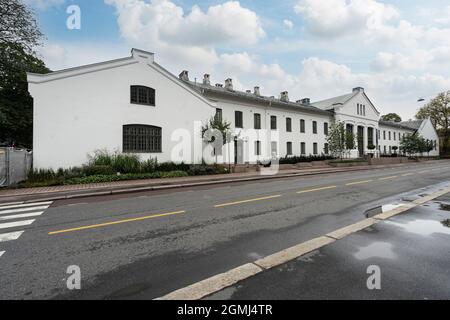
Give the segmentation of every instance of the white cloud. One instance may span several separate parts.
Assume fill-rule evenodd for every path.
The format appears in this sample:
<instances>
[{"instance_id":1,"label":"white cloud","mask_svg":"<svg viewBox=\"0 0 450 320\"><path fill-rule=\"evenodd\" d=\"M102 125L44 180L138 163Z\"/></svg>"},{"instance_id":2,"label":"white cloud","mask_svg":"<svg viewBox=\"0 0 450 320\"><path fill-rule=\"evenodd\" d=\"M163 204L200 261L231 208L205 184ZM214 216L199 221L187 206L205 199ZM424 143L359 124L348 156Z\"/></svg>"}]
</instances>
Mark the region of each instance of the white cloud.
<instances>
[{"instance_id":1,"label":"white cloud","mask_svg":"<svg viewBox=\"0 0 450 320\"><path fill-rule=\"evenodd\" d=\"M293 29L294 25L292 21L285 19L284 21L283 19L283 24L285 28L291 30L289 29Z\"/></svg>"},{"instance_id":2,"label":"white cloud","mask_svg":"<svg viewBox=\"0 0 450 320\"><path fill-rule=\"evenodd\" d=\"M43 10L47 9L51 7L58 6L64 3L66 1L64 0L23 0L23 2L27 5L29 5L38 9Z\"/></svg>"},{"instance_id":3,"label":"white cloud","mask_svg":"<svg viewBox=\"0 0 450 320\"><path fill-rule=\"evenodd\" d=\"M218 58L215 46L227 44L228 45L248 46L256 43L266 35L258 17L254 12L241 6L239 2L231 1L209 7L205 13L198 6L194 6L190 12L186 15L182 8L167 0L153 0L149 2L141 0L104 0L108 4L113 5L117 11L119 28L123 38L133 45L155 51L167 61L178 61L180 66L184 63L194 66L210 67L216 63Z\"/></svg>"},{"instance_id":4,"label":"white cloud","mask_svg":"<svg viewBox=\"0 0 450 320\"><path fill-rule=\"evenodd\" d=\"M398 11L392 6L372 0L330 0L326 1L306 0L299 0L294 8L296 12L303 17L307 27L310 32L316 35L324 37L337 37L351 34L352 35L358 34L365 31L375 30L383 27L391 20L399 15Z\"/></svg>"}]
</instances>

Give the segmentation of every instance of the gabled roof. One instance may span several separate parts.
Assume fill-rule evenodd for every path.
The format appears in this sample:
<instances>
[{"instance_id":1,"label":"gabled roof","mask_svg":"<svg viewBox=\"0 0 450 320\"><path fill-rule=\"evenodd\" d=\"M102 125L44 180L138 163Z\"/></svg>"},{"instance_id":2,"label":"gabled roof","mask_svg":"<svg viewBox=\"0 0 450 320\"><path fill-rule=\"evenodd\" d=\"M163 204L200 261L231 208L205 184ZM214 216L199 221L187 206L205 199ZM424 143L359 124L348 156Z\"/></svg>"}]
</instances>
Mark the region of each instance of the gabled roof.
<instances>
[{"instance_id":1,"label":"gabled roof","mask_svg":"<svg viewBox=\"0 0 450 320\"><path fill-rule=\"evenodd\" d=\"M380 120L379 123L381 125L397 128L402 129L411 130L416 131L420 126L420 125L416 128L405 124L409 123L409 121L405 122L400 122L388 121Z\"/></svg>"},{"instance_id":2,"label":"gabled roof","mask_svg":"<svg viewBox=\"0 0 450 320\"><path fill-rule=\"evenodd\" d=\"M342 105L344 104L354 97L358 92L353 92L355 93L352 93L335 97L311 103L311 105L312 105L320 109L327 110L333 109L335 105Z\"/></svg>"},{"instance_id":3,"label":"gabled roof","mask_svg":"<svg viewBox=\"0 0 450 320\"><path fill-rule=\"evenodd\" d=\"M242 91L234 90L231 91L223 87L214 86L209 84L197 83L199 82L185 81L190 86L195 90L204 95L208 93L219 95L226 97L254 102L270 104L274 107L286 108L286 107L294 109L297 111L300 111L325 115L330 116L332 112L320 109L314 106L295 102L286 102L281 100L274 97L270 97L258 95Z\"/></svg>"},{"instance_id":4,"label":"gabled roof","mask_svg":"<svg viewBox=\"0 0 450 320\"><path fill-rule=\"evenodd\" d=\"M408 120L410 121L405 121L401 122L402 125L415 130L418 130L422 124L424 120Z\"/></svg>"}]
</instances>

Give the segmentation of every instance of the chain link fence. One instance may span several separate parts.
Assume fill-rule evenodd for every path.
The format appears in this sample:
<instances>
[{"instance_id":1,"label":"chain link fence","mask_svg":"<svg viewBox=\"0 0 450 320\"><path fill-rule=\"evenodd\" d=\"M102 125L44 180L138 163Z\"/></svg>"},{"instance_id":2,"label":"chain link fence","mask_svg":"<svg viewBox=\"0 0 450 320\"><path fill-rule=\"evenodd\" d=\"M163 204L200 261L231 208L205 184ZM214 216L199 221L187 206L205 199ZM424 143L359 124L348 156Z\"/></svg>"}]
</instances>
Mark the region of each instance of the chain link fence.
<instances>
[{"instance_id":1,"label":"chain link fence","mask_svg":"<svg viewBox=\"0 0 450 320\"><path fill-rule=\"evenodd\" d=\"M32 166L32 152L27 151L27 150L11 148L0 148L0 187L4 187L13 185L25 180L26 180L28 173Z\"/></svg>"}]
</instances>

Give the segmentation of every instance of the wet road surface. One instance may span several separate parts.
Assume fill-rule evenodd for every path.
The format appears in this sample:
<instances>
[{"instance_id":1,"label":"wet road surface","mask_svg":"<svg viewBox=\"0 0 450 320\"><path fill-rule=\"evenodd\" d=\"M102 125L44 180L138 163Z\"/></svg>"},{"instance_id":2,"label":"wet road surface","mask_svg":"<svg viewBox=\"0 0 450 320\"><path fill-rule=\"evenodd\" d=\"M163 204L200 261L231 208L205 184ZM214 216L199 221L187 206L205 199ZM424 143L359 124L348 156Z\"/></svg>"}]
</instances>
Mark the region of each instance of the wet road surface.
<instances>
[{"instance_id":1,"label":"wet road surface","mask_svg":"<svg viewBox=\"0 0 450 320\"><path fill-rule=\"evenodd\" d=\"M205 299L350 299L450 299L450 193L432 201L361 231L279 267L266 271L235 286L227 288ZM379 281L369 277L379 272ZM369 279L369 283L370 291L367 285ZM375 266L376 270L369 266Z\"/></svg>"}]
</instances>

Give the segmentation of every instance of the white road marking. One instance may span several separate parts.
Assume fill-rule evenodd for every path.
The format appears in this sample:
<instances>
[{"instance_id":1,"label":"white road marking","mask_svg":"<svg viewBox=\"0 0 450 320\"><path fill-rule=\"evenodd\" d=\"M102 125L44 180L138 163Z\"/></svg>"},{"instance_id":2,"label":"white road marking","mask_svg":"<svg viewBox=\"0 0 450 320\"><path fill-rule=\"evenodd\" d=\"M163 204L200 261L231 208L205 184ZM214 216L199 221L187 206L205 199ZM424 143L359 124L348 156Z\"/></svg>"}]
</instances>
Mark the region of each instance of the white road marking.
<instances>
[{"instance_id":1,"label":"white road marking","mask_svg":"<svg viewBox=\"0 0 450 320\"><path fill-rule=\"evenodd\" d=\"M0 257L6 252L4 251L0 251Z\"/></svg>"},{"instance_id":2,"label":"white road marking","mask_svg":"<svg viewBox=\"0 0 450 320\"><path fill-rule=\"evenodd\" d=\"M18 239L22 234L25 231L18 231L16 232L0 234L0 242L2 242L14 240Z\"/></svg>"},{"instance_id":3,"label":"white road marking","mask_svg":"<svg viewBox=\"0 0 450 320\"><path fill-rule=\"evenodd\" d=\"M16 206L24 203L22 202L24 201L20 201L16 202L2 203L0 205L0 209L1 207L10 206L14 206L12 205Z\"/></svg>"},{"instance_id":4,"label":"white road marking","mask_svg":"<svg viewBox=\"0 0 450 320\"><path fill-rule=\"evenodd\" d=\"M30 211L31 211L35 210L33 211L44 210L46 209L50 206L46 205L48 206L39 206L26 208L14 209L4 210L0 210L0 215L4 214L15 213Z\"/></svg>"},{"instance_id":5,"label":"white road marking","mask_svg":"<svg viewBox=\"0 0 450 320\"><path fill-rule=\"evenodd\" d=\"M28 220L13 222L5 223L1 223L0 225L0 229L13 228L13 227L24 226L32 224L35 220L36 219L31 219L33 220Z\"/></svg>"},{"instance_id":6,"label":"white road marking","mask_svg":"<svg viewBox=\"0 0 450 320\"><path fill-rule=\"evenodd\" d=\"M49 205L53 203L53 201L48 201L46 202L27 203L26 204L20 203L16 203L18 204L12 203L0 204L0 210L7 209L18 208L25 207L40 206L45 205Z\"/></svg>"},{"instance_id":7,"label":"white road marking","mask_svg":"<svg viewBox=\"0 0 450 320\"><path fill-rule=\"evenodd\" d=\"M40 216L43 212L42 210L41 212L37 212L21 214L6 216L0 216L0 221L5 220L18 219L31 217Z\"/></svg>"}]
</instances>

